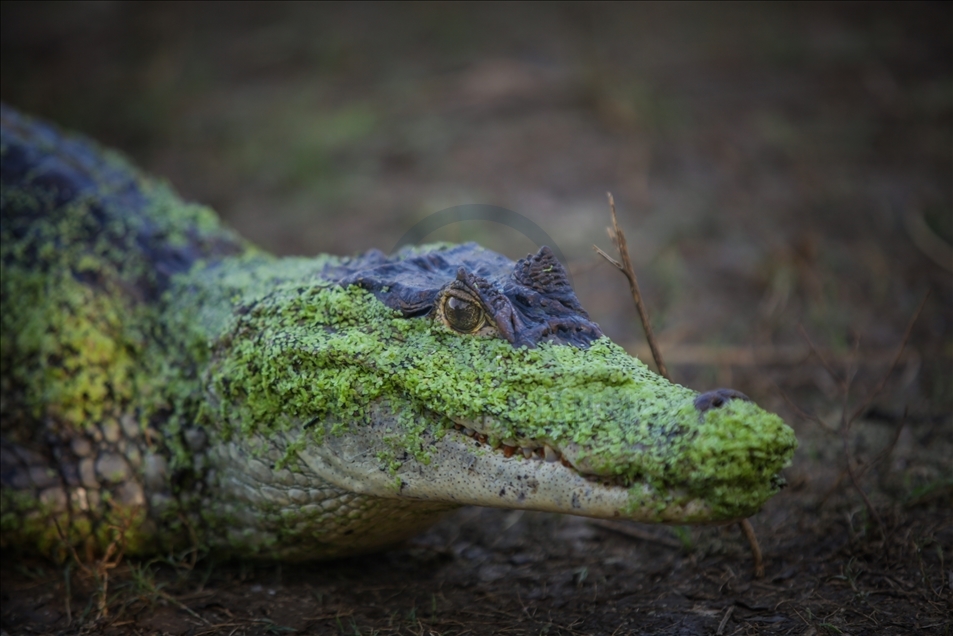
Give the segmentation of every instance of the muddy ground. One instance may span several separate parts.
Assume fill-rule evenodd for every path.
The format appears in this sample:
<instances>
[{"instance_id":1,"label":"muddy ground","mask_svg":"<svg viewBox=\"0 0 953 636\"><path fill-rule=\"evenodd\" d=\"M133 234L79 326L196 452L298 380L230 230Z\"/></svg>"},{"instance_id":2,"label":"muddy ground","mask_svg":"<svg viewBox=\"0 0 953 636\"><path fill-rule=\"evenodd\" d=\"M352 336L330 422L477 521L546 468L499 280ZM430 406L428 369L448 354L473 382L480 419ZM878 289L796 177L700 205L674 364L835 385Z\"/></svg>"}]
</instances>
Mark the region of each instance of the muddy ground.
<instances>
[{"instance_id":1,"label":"muddy ground","mask_svg":"<svg viewBox=\"0 0 953 636\"><path fill-rule=\"evenodd\" d=\"M592 244L608 249L606 190L614 195L663 353L676 380L700 390L732 385L783 416L796 429L801 446L786 475L789 486L752 519L765 555L766 575L755 579L750 552L738 528L605 527L586 520L531 512L463 509L401 549L362 558L306 565L127 560L108 572L108 586L75 564L60 565L2 554L2 634L562 634L950 634L953 586L953 251L953 4L934 4L342 5L2 4L0 98L119 148L191 198L210 204L249 238L282 255L391 249L406 230L432 212L461 203L496 203L531 218L566 254L580 299L607 334L644 359L650 359L623 276L595 256ZM469 222L441 229L429 238L478 241L514 258L535 247L528 239L499 223ZM930 293L893 368L907 325ZM858 413L845 434L840 415Z\"/></svg>"}]
</instances>

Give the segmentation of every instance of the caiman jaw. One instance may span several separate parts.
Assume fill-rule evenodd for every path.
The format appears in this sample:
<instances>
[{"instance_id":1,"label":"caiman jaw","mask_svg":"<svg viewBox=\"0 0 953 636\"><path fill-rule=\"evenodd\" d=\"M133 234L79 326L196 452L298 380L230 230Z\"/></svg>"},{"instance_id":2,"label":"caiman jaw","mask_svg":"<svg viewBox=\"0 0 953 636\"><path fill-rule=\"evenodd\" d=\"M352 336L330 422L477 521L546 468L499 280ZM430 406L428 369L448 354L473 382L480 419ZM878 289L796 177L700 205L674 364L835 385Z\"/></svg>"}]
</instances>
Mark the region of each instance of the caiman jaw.
<instances>
[{"instance_id":1,"label":"caiman jaw","mask_svg":"<svg viewBox=\"0 0 953 636\"><path fill-rule=\"evenodd\" d=\"M558 449L557 444L546 441L538 441L526 438L517 439L513 438L502 440L491 438L482 430L480 426L471 421L457 418L452 418L455 422L454 428L458 431L482 444L486 444L495 450L500 450L505 458L509 458L519 453L526 459L540 459L549 462L562 462L565 466L574 468Z\"/></svg>"},{"instance_id":2,"label":"caiman jaw","mask_svg":"<svg viewBox=\"0 0 953 636\"><path fill-rule=\"evenodd\" d=\"M455 420L454 429L479 444L488 446L507 459L521 456L526 460L558 463L578 474L590 482L600 482L605 486L614 486L625 487L629 485L613 476L601 475L591 469L579 458L579 448L573 443L566 444L564 448L552 441L527 438L509 438L501 440L490 436L481 430L482 426L471 421L457 418L450 418Z\"/></svg>"},{"instance_id":3,"label":"caiman jaw","mask_svg":"<svg viewBox=\"0 0 953 636\"><path fill-rule=\"evenodd\" d=\"M613 475L605 475L594 469L581 456L579 445L572 442L561 444L545 438L515 437L500 440L486 431L491 429L510 428L497 425L488 415L476 420L450 417L454 424L454 429L480 444L487 445L507 458L521 455L528 460L540 460L550 463L558 462L571 469L590 481L601 482L606 486L616 486L627 487L631 485ZM720 408L732 400L751 401L746 395L736 390L723 388L696 395L693 404L701 418L707 411Z\"/></svg>"},{"instance_id":4,"label":"caiman jaw","mask_svg":"<svg viewBox=\"0 0 953 636\"><path fill-rule=\"evenodd\" d=\"M579 445L571 442L562 445L547 439L534 439L525 437L501 439L488 436L478 425L468 420L458 419L453 428L479 445L485 445L506 459L537 461L552 464L558 463L589 482L600 483L605 487L625 488L631 485L617 476L600 474L594 470L581 458Z\"/></svg>"},{"instance_id":5,"label":"caiman jaw","mask_svg":"<svg viewBox=\"0 0 953 636\"><path fill-rule=\"evenodd\" d=\"M556 454L553 445L537 443L537 448L531 448L529 440L519 440L526 446L508 446L501 443L499 449L491 450L489 443L480 440L486 436L471 428L468 433L462 429L450 431L433 444L431 461L428 465L409 464L397 471L399 490L389 496L434 501L451 501L459 504L526 509L573 514L601 518L624 518L647 522L679 523L691 520L710 521L711 510L702 497L672 496L667 492L659 492L647 484L624 485L611 478L584 474L574 468L565 457L552 461L545 461L546 445ZM633 504L633 490L638 490L640 504ZM525 459L523 448L530 458Z\"/></svg>"}]
</instances>

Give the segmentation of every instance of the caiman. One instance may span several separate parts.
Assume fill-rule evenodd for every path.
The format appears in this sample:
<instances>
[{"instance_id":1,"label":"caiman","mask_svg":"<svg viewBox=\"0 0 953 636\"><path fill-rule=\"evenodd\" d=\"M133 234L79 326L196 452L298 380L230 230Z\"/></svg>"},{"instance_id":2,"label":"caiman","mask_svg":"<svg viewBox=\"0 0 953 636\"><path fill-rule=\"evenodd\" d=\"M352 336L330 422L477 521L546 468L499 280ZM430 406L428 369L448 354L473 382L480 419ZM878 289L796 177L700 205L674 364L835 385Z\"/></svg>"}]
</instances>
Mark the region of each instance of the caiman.
<instances>
[{"instance_id":1,"label":"caiman","mask_svg":"<svg viewBox=\"0 0 953 636\"><path fill-rule=\"evenodd\" d=\"M390 257L376 250L352 257L277 258L258 249L229 229L206 207L182 201L166 183L144 175L118 154L4 106L2 110L2 411L2 547L63 558L69 551L93 555L118 541L129 555L188 548L245 558L292 560L322 559L383 549L416 533L453 508L469 504L671 524L719 523L747 518L777 491L797 443L791 428L735 390L700 393L666 381L604 336L577 300L563 267L546 246L516 263L472 243L405 248Z\"/></svg>"}]
</instances>

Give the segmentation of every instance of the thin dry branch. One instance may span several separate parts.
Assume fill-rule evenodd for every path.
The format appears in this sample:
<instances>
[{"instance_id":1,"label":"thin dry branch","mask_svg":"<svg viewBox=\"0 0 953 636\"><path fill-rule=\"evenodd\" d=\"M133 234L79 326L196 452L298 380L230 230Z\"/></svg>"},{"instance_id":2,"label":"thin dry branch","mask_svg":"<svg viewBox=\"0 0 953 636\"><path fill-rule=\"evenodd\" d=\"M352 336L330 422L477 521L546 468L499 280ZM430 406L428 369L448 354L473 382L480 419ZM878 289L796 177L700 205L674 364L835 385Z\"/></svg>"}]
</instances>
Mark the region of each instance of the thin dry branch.
<instances>
[{"instance_id":1,"label":"thin dry branch","mask_svg":"<svg viewBox=\"0 0 953 636\"><path fill-rule=\"evenodd\" d=\"M636 275L629 256L626 240L624 234L618 224L614 199L611 193L607 193L611 212L612 224L611 233L619 253L621 261L617 261L596 246L592 246L598 253L625 275L629 283L631 293L640 317L641 322L657 368L660 374L667 379L671 380L670 376L660 353L641 294Z\"/></svg>"}]
</instances>

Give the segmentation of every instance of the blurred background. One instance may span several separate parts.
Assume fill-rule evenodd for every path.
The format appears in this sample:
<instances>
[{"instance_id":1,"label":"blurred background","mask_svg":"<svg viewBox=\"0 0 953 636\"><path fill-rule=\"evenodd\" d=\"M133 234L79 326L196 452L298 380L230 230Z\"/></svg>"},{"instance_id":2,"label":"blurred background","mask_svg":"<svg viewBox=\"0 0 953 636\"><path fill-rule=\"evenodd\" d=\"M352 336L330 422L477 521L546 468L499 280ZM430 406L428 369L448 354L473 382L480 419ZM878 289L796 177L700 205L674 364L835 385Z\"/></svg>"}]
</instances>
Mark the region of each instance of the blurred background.
<instances>
[{"instance_id":1,"label":"blurred background","mask_svg":"<svg viewBox=\"0 0 953 636\"><path fill-rule=\"evenodd\" d=\"M784 491L756 518L776 563L812 559L781 574L777 599L814 599L776 625L788 629L859 598L857 588L816 593L816 580L838 581L857 564L913 581L945 580L942 549L925 570L919 546L940 546L949 538L953 443L953 5L946 3L357 4L47 3L0 4L0 99L121 150L146 169L169 180L186 198L209 204L249 239L279 254L356 253L376 247L388 252L408 229L431 213L468 202L511 208L538 224L566 254L580 300L609 336L652 365L624 277L594 254L593 243L612 253L606 192L612 191L663 353L675 380L700 390L733 385L792 422L801 443ZM430 600L438 580L460 588L454 612L469 612L471 598L494 598L512 623L525 615L513 598L539 598L591 618L619 596L580 599L585 571L629 595L629 610L655 615L654 582L695 586L695 565L647 566L667 553L607 540L582 521L490 511L464 511L422 539L454 553L451 565L395 565L392 588ZM844 450L867 472L861 480L899 543L844 557L843 537L857 538L864 505L845 480ZM435 231L430 240L476 241L516 259L537 248L529 240L499 223L467 222ZM857 409L885 377L910 321L927 292L929 296L892 373L845 438L797 412L802 408L836 429L844 404ZM314 574L316 589L339 576L376 590L388 574L346 565ZM694 558L715 554L710 580L722 577L725 536L694 530ZM368 600L359 596L340 611L361 612ZM896 611L915 612L907 591ZM720 582L708 598L729 594Z\"/></svg>"},{"instance_id":2,"label":"blurred background","mask_svg":"<svg viewBox=\"0 0 953 636\"><path fill-rule=\"evenodd\" d=\"M950 4L462 4L3 3L0 96L5 102L123 150L148 171L168 179L184 196L210 205L251 240L279 254L354 253L377 247L388 252L412 225L437 210L464 203L489 203L515 210L539 224L566 254L581 301L612 338L649 360L624 278L594 254L593 243L609 250L607 190L614 194L656 329L676 379L701 389L731 384L783 409L775 384L815 402L837 398L838 386L811 358L799 324L835 364L858 366L861 386L884 372L909 320L928 289L932 291L882 406L895 415L905 407L923 416L949 414L953 405L953 51ZM536 246L511 228L488 222L465 222L433 233L431 240L476 241L518 259Z\"/></svg>"},{"instance_id":3,"label":"blurred background","mask_svg":"<svg viewBox=\"0 0 953 636\"><path fill-rule=\"evenodd\" d=\"M278 4L3 3L0 99L123 150L149 171L169 179L185 197L209 204L247 237L278 254L353 253L376 247L388 252L407 229L432 212L463 203L489 203L515 210L539 224L568 256L578 294L608 335L635 352L646 352L623 277L594 255L593 243L609 249L607 191L614 194L656 329L677 379L701 388L732 383L764 395L765 366L777 370L771 381L834 392L833 386L804 363L803 325L821 347L845 355L859 336L862 361L884 364L927 289L933 293L911 339L915 362L900 400L923 413L950 413L953 304L953 52L949 3L847 4ZM518 259L536 246L513 230L490 222L468 222L433 233L431 240L476 241Z\"/></svg>"},{"instance_id":4,"label":"blurred background","mask_svg":"<svg viewBox=\"0 0 953 636\"><path fill-rule=\"evenodd\" d=\"M857 337L866 356L883 363L925 292L934 293L913 334L921 359L913 398L924 411L951 411L951 244L953 237L953 60L950 4L506 4L241 4L3 3L0 97L8 103L119 148L152 173L166 177L184 196L210 205L247 237L278 254L355 253L375 247L389 251L408 228L432 212L463 203L491 203L517 211L541 225L568 257L579 296L608 334L634 351L642 341L624 279L594 254L592 244L608 248L606 191L613 192L657 330L678 379L698 385L731 384L757 364L790 367L804 358L800 323L825 347L846 352ZM513 230L490 222L467 222L432 234L433 240L475 240L517 259L536 246Z\"/></svg>"}]
</instances>

